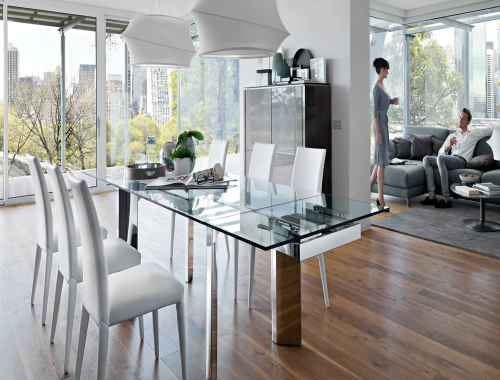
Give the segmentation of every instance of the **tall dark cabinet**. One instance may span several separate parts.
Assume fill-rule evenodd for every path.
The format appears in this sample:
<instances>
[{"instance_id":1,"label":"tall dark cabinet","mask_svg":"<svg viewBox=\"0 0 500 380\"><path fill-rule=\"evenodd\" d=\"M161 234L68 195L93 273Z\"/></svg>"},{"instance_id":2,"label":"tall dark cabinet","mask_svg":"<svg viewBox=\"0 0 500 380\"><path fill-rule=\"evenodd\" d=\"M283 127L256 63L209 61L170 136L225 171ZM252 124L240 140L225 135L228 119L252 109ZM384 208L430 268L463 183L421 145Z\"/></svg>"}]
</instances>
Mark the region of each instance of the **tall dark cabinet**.
<instances>
[{"instance_id":1,"label":"tall dark cabinet","mask_svg":"<svg viewBox=\"0 0 500 380\"><path fill-rule=\"evenodd\" d=\"M245 174L248 174L254 142L272 143L277 145L274 170L274 182L290 186L296 149L298 147L322 148L327 150L326 156L323 180L322 192L326 194L332 194L332 170L331 155L332 133L331 98L331 86L316 84L299 84L295 85L256 87L246 87L244 92L245 110Z\"/></svg>"}]
</instances>

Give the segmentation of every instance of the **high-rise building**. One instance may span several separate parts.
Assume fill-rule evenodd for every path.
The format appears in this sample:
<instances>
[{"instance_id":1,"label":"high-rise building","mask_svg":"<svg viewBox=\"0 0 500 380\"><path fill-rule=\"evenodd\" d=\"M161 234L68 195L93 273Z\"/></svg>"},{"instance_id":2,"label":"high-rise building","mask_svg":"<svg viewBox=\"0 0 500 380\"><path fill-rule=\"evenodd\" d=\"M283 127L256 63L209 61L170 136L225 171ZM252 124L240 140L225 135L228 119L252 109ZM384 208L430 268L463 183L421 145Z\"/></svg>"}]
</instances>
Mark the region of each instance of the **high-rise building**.
<instances>
[{"instance_id":1,"label":"high-rise building","mask_svg":"<svg viewBox=\"0 0 500 380\"><path fill-rule=\"evenodd\" d=\"M114 126L125 119L124 116L125 116L124 111L125 110L124 103L124 95L123 88L122 75L116 74L108 74L107 77L106 88L107 92L106 101L107 101L106 108L106 116L112 126Z\"/></svg>"},{"instance_id":2,"label":"high-rise building","mask_svg":"<svg viewBox=\"0 0 500 380\"><path fill-rule=\"evenodd\" d=\"M472 112L474 118L486 118L486 87L485 83L486 73L486 23L477 23L469 35L469 107Z\"/></svg>"},{"instance_id":3,"label":"high-rise building","mask_svg":"<svg viewBox=\"0 0 500 380\"><path fill-rule=\"evenodd\" d=\"M96 65L94 64L80 64L79 69L79 83L80 85L84 85L91 88L95 88L96 84Z\"/></svg>"},{"instance_id":4,"label":"high-rise building","mask_svg":"<svg viewBox=\"0 0 500 380\"><path fill-rule=\"evenodd\" d=\"M131 85L131 89L132 108L135 116L142 113L140 111L141 107L141 100L147 97L147 68L143 67L136 66L132 68Z\"/></svg>"},{"instance_id":5,"label":"high-rise building","mask_svg":"<svg viewBox=\"0 0 500 380\"><path fill-rule=\"evenodd\" d=\"M11 42L9 42L7 52L7 73L8 83L9 89L12 88L19 78L19 72L20 56L18 48L14 47Z\"/></svg>"},{"instance_id":6,"label":"high-rise building","mask_svg":"<svg viewBox=\"0 0 500 380\"><path fill-rule=\"evenodd\" d=\"M455 70L455 63L453 47L450 45L446 45L443 47L446 53L447 59L447 64L450 72Z\"/></svg>"},{"instance_id":7,"label":"high-rise building","mask_svg":"<svg viewBox=\"0 0 500 380\"><path fill-rule=\"evenodd\" d=\"M168 121L170 117L169 92L168 87L169 73L169 69L161 68L147 68L147 112L152 119L156 121L157 125L165 125Z\"/></svg>"},{"instance_id":8,"label":"high-rise building","mask_svg":"<svg viewBox=\"0 0 500 380\"><path fill-rule=\"evenodd\" d=\"M488 48L486 52L486 62L487 66L486 71L486 117L490 118L494 118L495 116L496 101L495 100L495 82L494 78L495 66L495 55L493 47L493 41L490 46L488 41Z\"/></svg>"}]
</instances>

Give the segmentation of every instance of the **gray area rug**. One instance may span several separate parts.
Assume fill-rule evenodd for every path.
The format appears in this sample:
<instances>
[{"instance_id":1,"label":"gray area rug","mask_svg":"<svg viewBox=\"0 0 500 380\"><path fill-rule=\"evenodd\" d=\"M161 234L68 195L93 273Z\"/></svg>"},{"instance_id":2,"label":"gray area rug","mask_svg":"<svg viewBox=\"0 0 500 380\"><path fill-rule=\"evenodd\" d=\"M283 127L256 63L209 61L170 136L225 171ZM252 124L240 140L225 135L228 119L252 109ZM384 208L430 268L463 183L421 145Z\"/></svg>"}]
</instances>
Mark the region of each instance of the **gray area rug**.
<instances>
[{"instance_id":1,"label":"gray area rug","mask_svg":"<svg viewBox=\"0 0 500 380\"><path fill-rule=\"evenodd\" d=\"M474 252L496 258L500 258L500 232L490 232L484 233L472 231L463 224L463 219L479 219L479 203L462 200L452 200L454 206L450 209L437 209L432 206L418 206L374 222L372 225L442 244ZM486 220L500 223L500 206L486 204Z\"/></svg>"}]
</instances>

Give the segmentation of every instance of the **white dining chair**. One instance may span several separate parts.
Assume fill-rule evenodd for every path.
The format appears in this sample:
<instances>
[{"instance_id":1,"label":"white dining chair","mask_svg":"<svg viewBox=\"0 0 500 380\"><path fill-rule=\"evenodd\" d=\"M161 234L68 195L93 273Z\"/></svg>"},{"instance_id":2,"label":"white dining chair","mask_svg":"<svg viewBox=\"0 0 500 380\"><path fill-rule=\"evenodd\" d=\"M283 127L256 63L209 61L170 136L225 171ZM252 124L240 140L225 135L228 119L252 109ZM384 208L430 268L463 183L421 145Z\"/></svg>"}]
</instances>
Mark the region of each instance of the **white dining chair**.
<instances>
[{"instance_id":1,"label":"white dining chair","mask_svg":"<svg viewBox=\"0 0 500 380\"><path fill-rule=\"evenodd\" d=\"M83 282L83 248L76 245L76 234L74 218L68 193L62 173L58 166L47 163L46 167L52 186L57 218L57 226L59 239L58 264L58 272L50 339L53 344L56 328L62 289L64 280L68 283L69 287L67 319L66 330L64 373L68 372L74 317L77 289L77 284ZM106 257L107 267L111 274L141 264L141 254L121 239L117 238L104 240L104 252ZM143 321L141 319L141 339L144 339Z\"/></svg>"},{"instance_id":2,"label":"white dining chair","mask_svg":"<svg viewBox=\"0 0 500 380\"><path fill-rule=\"evenodd\" d=\"M81 323L76 366L75 379L80 379L85 346L89 321L90 316L97 325L99 333L97 373L97 380L105 380L109 332L109 327L152 311L153 322L155 353L155 357L159 359L159 331L158 310L169 305L176 304L181 359L182 379L187 379L186 364L186 331L185 327L184 286L164 268L155 263L142 264L110 275L108 268L103 240L99 232L99 221L93 201L86 183L71 173L68 175L74 198L81 229L83 248L83 278L84 282Z\"/></svg>"},{"instance_id":3,"label":"white dining chair","mask_svg":"<svg viewBox=\"0 0 500 380\"><path fill-rule=\"evenodd\" d=\"M37 242L35 262L33 280L31 298L31 303L33 306L35 297L42 252L44 252L46 257L46 262L44 288L42 316L42 324L45 325L52 264L53 256L58 250L58 243L59 239L57 226L54 226L54 224L49 194L46 181L39 159L29 154L25 154L27 159L31 174L36 205L37 215ZM80 231L77 224L75 227L76 231L75 236L77 246L81 245ZM104 239L107 237L107 230L102 227L99 228Z\"/></svg>"},{"instance_id":4,"label":"white dining chair","mask_svg":"<svg viewBox=\"0 0 500 380\"><path fill-rule=\"evenodd\" d=\"M323 178L324 166L326 155L326 150L322 149L318 149L298 147L296 153L292 175L291 186L299 190L301 189L321 193ZM318 257L321 277L326 307L329 308L329 301L326 274L324 259L324 255L322 252ZM252 308L253 279L254 275L255 257L255 249L250 251L249 292L248 307Z\"/></svg>"},{"instance_id":5,"label":"white dining chair","mask_svg":"<svg viewBox=\"0 0 500 380\"><path fill-rule=\"evenodd\" d=\"M215 164L219 163L225 173L225 169L228 147L228 141L226 140L212 139L211 145L208 158L207 168L213 168ZM170 254L170 258L174 257L173 256L173 251L174 237L176 214L172 211L171 219ZM225 236L226 247L229 259L230 252L229 249L229 243L227 235L223 235Z\"/></svg>"},{"instance_id":6,"label":"white dining chair","mask_svg":"<svg viewBox=\"0 0 500 380\"><path fill-rule=\"evenodd\" d=\"M273 173L276 148L276 144L266 144L255 142L249 168L248 177L257 180L268 182L273 182ZM250 308L251 308L253 289L253 281L255 261L252 257L255 258L255 247L250 245L249 245L249 273L248 302ZM235 281L235 300L237 297L237 287L238 269L237 265L238 258L235 250Z\"/></svg>"}]
</instances>

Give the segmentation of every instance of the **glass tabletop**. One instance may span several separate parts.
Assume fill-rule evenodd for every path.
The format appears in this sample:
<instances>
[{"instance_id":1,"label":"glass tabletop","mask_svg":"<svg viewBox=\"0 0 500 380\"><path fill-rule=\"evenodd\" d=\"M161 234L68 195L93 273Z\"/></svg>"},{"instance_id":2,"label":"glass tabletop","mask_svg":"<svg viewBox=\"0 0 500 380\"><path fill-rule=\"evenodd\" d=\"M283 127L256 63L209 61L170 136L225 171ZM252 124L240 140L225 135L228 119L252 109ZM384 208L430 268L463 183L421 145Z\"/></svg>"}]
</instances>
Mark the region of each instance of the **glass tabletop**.
<instances>
[{"instance_id":1,"label":"glass tabletop","mask_svg":"<svg viewBox=\"0 0 500 380\"><path fill-rule=\"evenodd\" d=\"M145 186L153 180L127 180L123 166L101 170L87 170L83 173L175 212L233 237L262 249L267 250L303 239L380 213L384 210L370 203L341 198L264 181L230 175L233 180L226 190L146 190Z\"/></svg>"}]
</instances>

